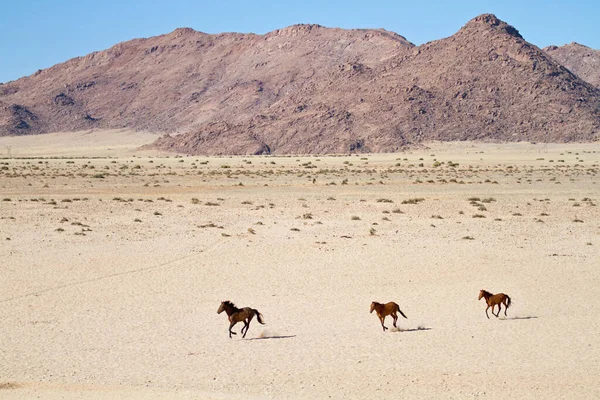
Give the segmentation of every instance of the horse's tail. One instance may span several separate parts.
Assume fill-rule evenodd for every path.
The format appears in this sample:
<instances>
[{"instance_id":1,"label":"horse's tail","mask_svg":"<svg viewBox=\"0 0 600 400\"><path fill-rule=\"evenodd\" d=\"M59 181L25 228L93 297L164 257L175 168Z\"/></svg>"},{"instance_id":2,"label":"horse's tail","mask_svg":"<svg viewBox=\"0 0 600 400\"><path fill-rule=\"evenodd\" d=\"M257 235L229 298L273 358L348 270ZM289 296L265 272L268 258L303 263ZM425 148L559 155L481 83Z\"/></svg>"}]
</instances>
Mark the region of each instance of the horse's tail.
<instances>
[{"instance_id":1,"label":"horse's tail","mask_svg":"<svg viewBox=\"0 0 600 400\"><path fill-rule=\"evenodd\" d=\"M259 323L264 325L265 324L262 318L262 315L258 310L254 309L253 310L256 315L257 319Z\"/></svg>"},{"instance_id":2,"label":"horse's tail","mask_svg":"<svg viewBox=\"0 0 600 400\"><path fill-rule=\"evenodd\" d=\"M511 304L511 298L507 295L506 294L507 301L506 308L509 308Z\"/></svg>"},{"instance_id":3,"label":"horse's tail","mask_svg":"<svg viewBox=\"0 0 600 400\"><path fill-rule=\"evenodd\" d=\"M400 307L396 304L398 312L406 319L407 319L407 318L403 312L401 311Z\"/></svg>"}]
</instances>

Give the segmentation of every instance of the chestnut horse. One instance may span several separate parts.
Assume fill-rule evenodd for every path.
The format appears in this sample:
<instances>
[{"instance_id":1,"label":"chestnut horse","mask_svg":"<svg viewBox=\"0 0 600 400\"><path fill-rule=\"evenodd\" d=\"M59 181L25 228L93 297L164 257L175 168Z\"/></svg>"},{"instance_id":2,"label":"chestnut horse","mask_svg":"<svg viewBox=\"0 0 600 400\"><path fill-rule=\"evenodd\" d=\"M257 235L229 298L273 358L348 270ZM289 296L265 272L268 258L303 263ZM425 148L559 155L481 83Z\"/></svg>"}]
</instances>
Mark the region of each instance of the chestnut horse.
<instances>
[{"instance_id":1,"label":"chestnut horse","mask_svg":"<svg viewBox=\"0 0 600 400\"><path fill-rule=\"evenodd\" d=\"M399 312L403 317L407 319L403 312L400 310L399 305L394 302L390 302L383 304L376 302L372 302L370 308L370 313L376 311L378 318L379 316L384 333L387 328L384 324L385 316L391 315L393 319L393 326L397 327L396 323L398 318L396 312Z\"/></svg>"},{"instance_id":2,"label":"chestnut horse","mask_svg":"<svg viewBox=\"0 0 600 400\"><path fill-rule=\"evenodd\" d=\"M232 302L228 301L223 301L220 306L218 310L218 314L222 313L224 310L227 314L230 322L229 331L229 338L236 334L232 329L235 324L239 322L243 322L244 326L240 332L244 335L241 337L245 338L249 328L250 322L256 314L257 319L260 324L265 324L262 319L262 314L257 310L249 307L245 307L240 309L235 306Z\"/></svg>"},{"instance_id":3,"label":"chestnut horse","mask_svg":"<svg viewBox=\"0 0 600 400\"><path fill-rule=\"evenodd\" d=\"M488 310L491 306L492 310L492 314L498 317L501 310L502 303L505 305L505 316L507 316L507 310L511 303L511 298L507 295L503 293L493 294L484 290L480 290L478 301L482 299L480 298L484 298L487 304L486 313L487 318L489 319ZM498 305L498 310L497 314L494 314L494 306Z\"/></svg>"}]
</instances>

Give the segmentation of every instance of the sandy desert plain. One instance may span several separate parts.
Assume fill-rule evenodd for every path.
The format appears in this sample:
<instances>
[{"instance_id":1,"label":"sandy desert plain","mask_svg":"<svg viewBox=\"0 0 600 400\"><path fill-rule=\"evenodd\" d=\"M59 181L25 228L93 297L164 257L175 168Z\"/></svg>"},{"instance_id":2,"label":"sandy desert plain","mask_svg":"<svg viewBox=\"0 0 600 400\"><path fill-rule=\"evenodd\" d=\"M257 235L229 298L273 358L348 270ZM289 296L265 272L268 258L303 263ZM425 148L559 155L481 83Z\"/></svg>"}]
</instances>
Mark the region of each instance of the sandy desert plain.
<instances>
[{"instance_id":1,"label":"sandy desert plain","mask_svg":"<svg viewBox=\"0 0 600 400\"><path fill-rule=\"evenodd\" d=\"M600 398L600 206L600 144L529 144L433 143L401 153L333 156L246 156L224 157L180 156L136 149L153 138L147 134L118 131L0 138L0 150L4 158L10 145L13 159L0 158L0 318L0 398L89 399L118 398L232 399L287 398ZM252 322L247 338L228 338L226 316L216 312L222 299L260 310L267 325ZM368 307L372 301L396 301L408 317L385 333ZM509 294L514 302L506 317L486 319L484 302L476 300L480 289Z\"/></svg>"}]
</instances>

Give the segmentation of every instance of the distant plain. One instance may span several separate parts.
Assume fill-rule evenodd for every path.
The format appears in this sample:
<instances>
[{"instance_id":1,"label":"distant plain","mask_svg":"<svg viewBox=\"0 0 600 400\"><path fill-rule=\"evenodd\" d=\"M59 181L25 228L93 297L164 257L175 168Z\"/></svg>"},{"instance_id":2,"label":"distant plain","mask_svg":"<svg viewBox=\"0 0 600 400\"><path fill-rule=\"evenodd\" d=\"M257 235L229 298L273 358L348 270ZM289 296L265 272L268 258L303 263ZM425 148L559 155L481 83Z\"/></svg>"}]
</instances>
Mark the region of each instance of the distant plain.
<instances>
[{"instance_id":1,"label":"distant plain","mask_svg":"<svg viewBox=\"0 0 600 400\"><path fill-rule=\"evenodd\" d=\"M600 396L600 325L598 321L600 217L600 144L498 144L465 142L435 143L393 154L203 157L135 150L155 136L127 131L91 132L0 138L0 274L0 398L219 398L596 398ZM265 327L253 321L246 339L227 337L227 318L216 313L221 300L258 309L266 319ZM368 313L370 301L396 301L409 319L399 319L399 330L382 331L376 316ZM484 302L476 300L480 289L509 294L514 302L506 317L486 319Z\"/></svg>"}]
</instances>

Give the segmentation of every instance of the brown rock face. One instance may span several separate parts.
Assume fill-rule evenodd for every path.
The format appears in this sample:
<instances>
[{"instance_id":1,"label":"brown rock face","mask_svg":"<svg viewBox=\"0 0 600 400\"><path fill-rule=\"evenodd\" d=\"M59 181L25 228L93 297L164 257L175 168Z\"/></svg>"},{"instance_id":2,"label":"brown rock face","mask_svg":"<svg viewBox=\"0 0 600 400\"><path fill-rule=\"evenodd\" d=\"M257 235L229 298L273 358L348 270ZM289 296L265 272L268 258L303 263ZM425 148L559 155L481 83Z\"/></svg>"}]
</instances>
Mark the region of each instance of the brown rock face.
<instances>
[{"instance_id":1,"label":"brown rock face","mask_svg":"<svg viewBox=\"0 0 600 400\"><path fill-rule=\"evenodd\" d=\"M600 88L600 50L595 50L580 44L574 42L560 47L554 46L544 47L544 51L557 61L566 67L581 78L595 86Z\"/></svg>"},{"instance_id":2,"label":"brown rock face","mask_svg":"<svg viewBox=\"0 0 600 400\"><path fill-rule=\"evenodd\" d=\"M4 131L6 135L20 135L36 133L41 133L43 126L38 117L26 107L18 104L7 104L0 101L0 131Z\"/></svg>"},{"instance_id":3,"label":"brown rock face","mask_svg":"<svg viewBox=\"0 0 600 400\"><path fill-rule=\"evenodd\" d=\"M325 153L338 152L386 152L426 140L472 140L514 141L523 140L552 142L597 140L600 132L600 90L579 78L538 48L524 40L516 29L491 15L482 15L469 22L453 36L416 47L399 35L382 30L347 30L326 28L316 25L296 25L263 35L229 33L209 35L184 28L162 36L125 42L105 51L74 59L0 87L0 134L32 133L93 128L133 128L174 134L157 140L156 147L196 154ZM12 104L26 108L36 119L33 124L13 111L1 111ZM31 126L16 133L19 118Z\"/></svg>"}]
</instances>

